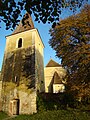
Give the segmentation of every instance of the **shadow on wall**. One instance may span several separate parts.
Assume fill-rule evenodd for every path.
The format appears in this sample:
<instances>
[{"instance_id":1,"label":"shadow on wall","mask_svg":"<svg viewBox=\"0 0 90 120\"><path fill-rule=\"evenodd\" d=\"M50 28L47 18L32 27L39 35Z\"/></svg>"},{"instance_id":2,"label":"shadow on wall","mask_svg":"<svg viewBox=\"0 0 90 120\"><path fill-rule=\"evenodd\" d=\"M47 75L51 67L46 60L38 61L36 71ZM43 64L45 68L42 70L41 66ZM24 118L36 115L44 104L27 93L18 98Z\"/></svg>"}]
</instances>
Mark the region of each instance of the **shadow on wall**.
<instances>
[{"instance_id":1,"label":"shadow on wall","mask_svg":"<svg viewBox=\"0 0 90 120\"><path fill-rule=\"evenodd\" d=\"M35 52L35 48L30 47L28 48L23 48L17 49L11 52L7 53L7 55L5 59L4 57L4 61L2 69L3 81L4 82L12 82L18 85L16 86L19 86L20 82L21 81L23 80L25 83L25 80L28 81L28 85L27 83L28 89L31 88L35 88L36 84L35 86L35 80L37 76L39 87L42 87L39 89L45 89L44 86L44 68L43 57L39 51L37 49L36 51L36 55ZM35 73L36 71L37 69L37 74Z\"/></svg>"},{"instance_id":2,"label":"shadow on wall","mask_svg":"<svg viewBox=\"0 0 90 120\"><path fill-rule=\"evenodd\" d=\"M54 80L52 76L52 79L48 87L48 91L51 93L53 93L53 86Z\"/></svg>"},{"instance_id":3,"label":"shadow on wall","mask_svg":"<svg viewBox=\"0 0 90 120\"><path fill-rule=\"evenodd\" d=\"M37 90L40 92L44 92L45 90L44 77L44 64L43 57L39 50L36 49L36 56L35 61L36 65L35 63L35 67L37 71L36 75L37 73L36 77L37 75L37 83L38 81Z\"/></svg>"},{"instance_id":4,"label":"shadow on wall","mask_svg":"<svg viewBox=\"0 0 90 120\"><path fill-rule=\"evenodd\" d=\"M7 54L6 58L3 64L2 71L3 78L3 82L12 82L17 84L18 87L20 80L24 79L24 78L28 80L29 80L29 81L32 85L32 87L35 87L35 84L34 84L35 82L35 80L32 80L32 81L30 80L35 78L32 76L35 76L35 66L34 68L35 64L35 55L34 51L32 54L32 48L30 47L26 49L19 49L11 52ZM33 84L32 82L33 82L34 82Z\"/></svg>"}]
</instances>

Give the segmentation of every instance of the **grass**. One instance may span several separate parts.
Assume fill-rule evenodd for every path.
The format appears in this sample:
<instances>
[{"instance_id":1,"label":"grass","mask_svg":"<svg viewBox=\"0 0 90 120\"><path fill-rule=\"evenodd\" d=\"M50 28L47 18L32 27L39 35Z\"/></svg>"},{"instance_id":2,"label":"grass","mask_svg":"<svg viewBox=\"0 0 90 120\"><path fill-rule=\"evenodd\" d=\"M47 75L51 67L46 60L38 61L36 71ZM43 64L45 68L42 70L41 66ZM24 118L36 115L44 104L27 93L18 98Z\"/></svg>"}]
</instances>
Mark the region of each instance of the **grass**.
<instances>
[{"instance_id":1,"label":"grass","mask_svg":"<svg viewBox=\"0 0 90 120\"><path fill-rule=\"evenodd\" d=\"M39 113L32 115L20 115L14 118L9 119L12 120L90 120L90 110L89 112L85 112L77 110L56 110L52 111L47 111L40 113ZM0 120L2 120L1 118Z\"/></svg>"},{"instance_id":2,"label":"grass","mask_svg":"<svg viewBox=\"0 0 90 120\"><path fill-rule=\"evenodd\" d=\"M0 120L3 120L9 116L3 112L0 112Z\"/></svg>"}]
</instances>

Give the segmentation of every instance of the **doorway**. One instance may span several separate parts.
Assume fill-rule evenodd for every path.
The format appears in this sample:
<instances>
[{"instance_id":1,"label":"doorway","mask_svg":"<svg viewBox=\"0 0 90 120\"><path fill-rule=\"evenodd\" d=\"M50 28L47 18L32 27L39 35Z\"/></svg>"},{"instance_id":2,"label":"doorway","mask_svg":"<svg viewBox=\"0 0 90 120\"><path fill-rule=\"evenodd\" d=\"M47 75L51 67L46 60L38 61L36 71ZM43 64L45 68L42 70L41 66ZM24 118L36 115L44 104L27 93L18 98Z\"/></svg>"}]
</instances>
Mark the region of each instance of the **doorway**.
<instances>
[{"instance_id":1,"label":"doorway","mask_svg":"<svg viewBox=\"0 0 90 120\"><path fill-rule=\"evenodd\" d=\"M12 115L19 115L19 111L20 101L19 99L15 99L10 101L9 109L9 113Z\"/></svg>"}]
</instances>

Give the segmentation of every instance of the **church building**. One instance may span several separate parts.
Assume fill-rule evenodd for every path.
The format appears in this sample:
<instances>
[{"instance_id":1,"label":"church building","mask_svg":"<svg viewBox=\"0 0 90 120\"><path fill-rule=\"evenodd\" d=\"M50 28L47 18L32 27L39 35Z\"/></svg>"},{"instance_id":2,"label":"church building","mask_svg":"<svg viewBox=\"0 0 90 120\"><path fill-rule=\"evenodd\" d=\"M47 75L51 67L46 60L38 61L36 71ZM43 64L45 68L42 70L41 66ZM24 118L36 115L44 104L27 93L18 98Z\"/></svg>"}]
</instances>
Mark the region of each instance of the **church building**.
<instances>
[{"instance_id":1,"label":"church building","mask_svg":"<svg viewBox=\"0 0 90 120\"><path fill-rule=\"evenodd\" d=\"M43 53L44 45L41 38L39 33L37 29L35 28L34 27L32 20L32 19L28 13L27 12L24 16L24 17L13 33L10 35L6 36L6 45L3 63L2 69L2 73L1 77L2 81L2 110L10 114L11 115L24 114L28 114L37 113L36 104L37 91L42 92L44 91L44 70ZM23 24L24 21L24 26Z\"/></svg>"},{"instance_id":2,"label":"church building","mask_svg":"<svg viewBox=\"0 0 90 120\"><path fill-rule=\"evenodd\" d=\"M59 64L53 60L51 58L50 60L44 69L45 79L45 92L48 93L60 93L65 91L65 86L66 82L64 78L66 74L66 70Z\"/></svg>"},{"instance_id":3,"label":"church building","mask_svg":"<svg viewBox=\"0 0 90 120\"><path fill-rule=\"evenodd\" d=\"M37 29L35 28L34 27L31 16L27 13L26 13L23 18L19 25L18 25L14 31L11 35L6 36L6 45L3 62L2 69L0 76L0 102L0 110L1 110L9 114L9 115L28 114L32 114L37 112L36 97L37 99L37 92L41 93L42 92L51 93L55 93L64 92L65 90L65 82L66 82L64 78L66 74L66 70L59 64L53 60L51 59L48 63L44 69L44 57L43 53L44 49L44 45L41 38L39 33Z\"/></svg>"}]
</instances>

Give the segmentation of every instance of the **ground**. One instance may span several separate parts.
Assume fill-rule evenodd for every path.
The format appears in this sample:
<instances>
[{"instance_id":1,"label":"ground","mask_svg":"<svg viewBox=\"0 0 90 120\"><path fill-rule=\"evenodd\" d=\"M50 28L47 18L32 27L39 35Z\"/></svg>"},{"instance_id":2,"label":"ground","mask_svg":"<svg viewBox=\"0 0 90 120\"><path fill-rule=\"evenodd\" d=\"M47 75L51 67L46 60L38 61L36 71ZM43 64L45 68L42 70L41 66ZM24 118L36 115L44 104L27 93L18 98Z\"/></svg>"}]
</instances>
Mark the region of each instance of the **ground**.
<instances>
[{"instance_id":1,"label":"ground","mask_svg":"<svg viewBox=\"0 0 90 120\"><path fill-rule=\"evenodd\" d=\"M40 113L42 112L32 115L20 115L16 117L8 119L7 120L90 120L90 111L82 111L73 109L70 109L66 110L59 110L47 111ZM7 115L1 112L0 113L0 120L6 120L4 118L7 117L9 116L5 116ZM2 116L3 114L3 117Z\"/></svg>"}]
</instances>

